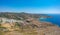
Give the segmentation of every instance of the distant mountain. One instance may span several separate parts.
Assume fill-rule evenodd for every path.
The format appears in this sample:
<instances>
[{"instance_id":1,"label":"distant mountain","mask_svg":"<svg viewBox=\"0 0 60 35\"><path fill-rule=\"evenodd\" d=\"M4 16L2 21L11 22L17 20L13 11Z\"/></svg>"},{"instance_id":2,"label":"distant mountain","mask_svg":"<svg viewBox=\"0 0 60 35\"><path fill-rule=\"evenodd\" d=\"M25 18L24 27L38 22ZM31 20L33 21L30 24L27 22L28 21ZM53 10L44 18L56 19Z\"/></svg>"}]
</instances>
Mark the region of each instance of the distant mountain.
<instances>
[{"instance_id":1,"label":"distant mountain","mask_svg":"<svg viewBox=\"0 0 60 35\"><path fill-rule=\"evenodd\" d=\"M14 19L20 19L18 20L22 19L20 18L25 19L29 17L38 18L42 16L48 16L45 14L37 14L25 13L24 12L18 13L6 12L0 12L0 17L2 17Z\"/></svg>"}]
</instances>

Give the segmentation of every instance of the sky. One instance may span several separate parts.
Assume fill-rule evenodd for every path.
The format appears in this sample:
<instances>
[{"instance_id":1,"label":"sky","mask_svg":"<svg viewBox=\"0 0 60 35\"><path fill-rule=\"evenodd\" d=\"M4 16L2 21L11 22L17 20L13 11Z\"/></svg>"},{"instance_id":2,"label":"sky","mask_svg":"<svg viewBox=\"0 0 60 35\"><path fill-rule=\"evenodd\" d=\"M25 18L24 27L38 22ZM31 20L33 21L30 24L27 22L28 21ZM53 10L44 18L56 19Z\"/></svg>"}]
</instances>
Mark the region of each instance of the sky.
<instances>
[{"instance_id":1,"label":"sky","mask_svg":"<svg viewBox=\"0 0 60 35\"><path fill-rule=\"evenodd\" d=\"M60 0L0 0L0 12L19 12L17 13L23 12L32 13L36 13L49 14L60 14Z\"/></svg>"}]
</instances>

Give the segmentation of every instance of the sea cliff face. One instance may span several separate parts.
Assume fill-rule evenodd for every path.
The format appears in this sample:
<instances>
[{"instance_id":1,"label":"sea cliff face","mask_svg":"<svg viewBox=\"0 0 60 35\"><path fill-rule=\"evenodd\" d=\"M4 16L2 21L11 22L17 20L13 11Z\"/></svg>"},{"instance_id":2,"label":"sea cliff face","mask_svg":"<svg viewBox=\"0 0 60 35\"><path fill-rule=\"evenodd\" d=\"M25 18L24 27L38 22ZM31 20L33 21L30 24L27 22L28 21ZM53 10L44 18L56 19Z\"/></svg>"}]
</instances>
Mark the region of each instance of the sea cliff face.
<instances>
[{"instance_id":1,"label":"sea cliff face","mask_svg":"<svg viewBox=\"0 0 60 35\"><path fill-rule=\"evenodd\" d=\"M27 15L27 13L19 13L20 15L18 15L18 14L16 15L16 13L13 14L13 13L11 14L11 13L3 13L2 15L0 15L1 18L0 19L1 21L0 21L0 32L1 32L1 35L3 33L3 35L60 35L60 28L57 26L49 22L41 22L37 19L43 16L45 19L47 16L45 17L45 15L40 15L40 16L39 15L36 17L36 14L33 14L33 17L32 14L29 14ZM3 15L3 14L5 14ZM1 13L0 13L1 14ZM5 16L4 15L5 15ZM17 15L18 15L18 16ZM49 17L49 16L48 16ZM35 18L34 18L35 17ZM15 18L16 18L16 19ZM3 20L4 19L4 20ZM13 19L13 20L12 20Z\"/></svg>"}]
</instances>

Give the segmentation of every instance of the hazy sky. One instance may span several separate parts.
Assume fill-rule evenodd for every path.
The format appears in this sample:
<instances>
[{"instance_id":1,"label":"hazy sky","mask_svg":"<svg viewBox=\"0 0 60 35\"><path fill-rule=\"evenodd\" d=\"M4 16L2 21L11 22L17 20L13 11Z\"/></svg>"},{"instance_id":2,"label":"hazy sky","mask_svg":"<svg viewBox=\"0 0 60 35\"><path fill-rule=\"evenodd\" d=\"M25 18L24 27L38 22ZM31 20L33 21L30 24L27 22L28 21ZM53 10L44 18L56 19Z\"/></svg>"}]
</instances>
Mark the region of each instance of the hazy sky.
<instances>
[{"instance_id":1,"label":"hazy sky","mask_svg":"<svg viewBox=\"0 0 60 35\"><path fill-rule=\"evenodd\" d=\"M58 14L59 13L60 15L60 0L0 0L0 12L23 12L34 13L38 13L51 14L51 13L54 14Z\"/></svg>"}]
</instances>

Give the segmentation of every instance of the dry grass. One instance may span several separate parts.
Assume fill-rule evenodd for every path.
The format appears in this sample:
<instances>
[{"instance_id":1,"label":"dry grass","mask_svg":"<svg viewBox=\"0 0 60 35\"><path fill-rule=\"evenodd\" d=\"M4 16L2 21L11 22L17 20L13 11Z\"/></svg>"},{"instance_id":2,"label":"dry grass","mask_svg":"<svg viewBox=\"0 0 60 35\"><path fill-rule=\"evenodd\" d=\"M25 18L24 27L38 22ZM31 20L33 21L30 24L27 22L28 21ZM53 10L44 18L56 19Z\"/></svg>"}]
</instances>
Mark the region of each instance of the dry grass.
<instances>
[{"instance_id":1,"label":"dry grass","mask_svg":"<svg viewBox=\"0 0 60 35\"><path fill-rule=\"evenodd\" d=\"M1 31L0 30L0 35L4 35L5 33Z\"/></svg>"}]
</instances>

